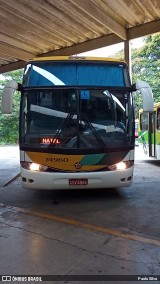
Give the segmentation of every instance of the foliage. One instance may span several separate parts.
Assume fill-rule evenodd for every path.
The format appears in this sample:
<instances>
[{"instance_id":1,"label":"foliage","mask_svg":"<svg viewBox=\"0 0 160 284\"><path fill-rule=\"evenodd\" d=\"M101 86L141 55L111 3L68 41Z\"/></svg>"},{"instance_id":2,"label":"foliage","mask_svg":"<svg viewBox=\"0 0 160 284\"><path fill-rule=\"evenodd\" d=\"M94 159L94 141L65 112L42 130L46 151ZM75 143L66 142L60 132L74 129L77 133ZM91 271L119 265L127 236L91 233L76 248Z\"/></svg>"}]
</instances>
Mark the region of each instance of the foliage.
<instances>
[{"instance_id":1,"label":"foliage","mask_svg":"<svg viewBox=\"0 0 160 284\"><path fill-rule=\"evenodd\" d=\"M134 50L132 53L132 81L135 82L139 80L141 80L145 81L151 86L155 102L160 102L160 79L159 81L160 75L160 33L158 33L149 36L145 38L145 42L144 46L139 49ZM134 99L136 114L137 115L139 109L142 108L142 100L141 96L135 96L135 101Z\"/></svg>"},{"instance_id":2,"label":"foliage","mask_svg":"<svg viewBox=\"0 0 160 284\"><path fill-rule=\"evenodd\" d=\"M2 115L0 111L0 144L17 144L18 142L18 136L19 108L20 98L20 94L19 92L15 92L14 96L14 100L13 113L10 115ZM4 80L0 80L0 84L1 88L0 93L0 104L1 106L1 102L2 90L4 86L5 86L7 82L13 80L13 79L20 83L21 83L23 70L18 70L3 74L4 78Z\"/></svg>"},{"instance_id":3,"label":"foliage","mask_svg":"<svg viewBox=\"0 0 160 284\"><path fill-rule=\"evenodd\" d=\"M132 82L134 83L141 80L146 82L151 86L155 102L160 102L160 79L159 81L160 75L160 33L156 33L156 34L151 35L144 38L144 45L140 48L132 49ZM138 118L138 113L139 109L141 109L143 105L142 103L142 99L141 95L136 93L134 97L135 113L136 118ZM124 60L124 55L123 50L122 50L115 54L116 58Z\"/></svg>"}]
</instances>

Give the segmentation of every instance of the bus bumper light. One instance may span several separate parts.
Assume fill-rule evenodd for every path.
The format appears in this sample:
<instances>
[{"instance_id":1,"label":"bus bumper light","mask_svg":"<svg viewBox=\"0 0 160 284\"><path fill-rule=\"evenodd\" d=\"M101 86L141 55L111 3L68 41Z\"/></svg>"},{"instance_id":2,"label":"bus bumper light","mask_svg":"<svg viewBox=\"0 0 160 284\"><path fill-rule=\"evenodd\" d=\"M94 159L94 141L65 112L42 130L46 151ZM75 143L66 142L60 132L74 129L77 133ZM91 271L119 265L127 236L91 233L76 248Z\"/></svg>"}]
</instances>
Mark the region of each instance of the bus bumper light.
<instances>
[{"instance_id":1,"label":"bus bumper light","mask_svg":"<svg viewBox=\"0 0 160 284\"><path fill-rule=\"evenodd\" d=\"M28 182L29 183L33 183L35 181L32 179L27 179L24 177L22 177L22 182L27 183Z\"/></svg>"},{"instance_id":2,"label":"bus bumper light","mask_svg":"<svg viewBox=\"0 0 160 284\"><path fill-rule=\"evenodd\" d=\"M126 178L124 177L125 178L121 178L121 182L123 182L123 183L127 181L131 181L133 177L134 176L130 176Z\"/></svg>"},{"instance_id":3,"label":"bus bumper light","mask_svg":"<svg viewBox=\"0 0 160 284\"><path fill-rule=\"evenodd\" d=\"M127 179L128 181L132 180L133 176L129 176Z\"/></svg>"},{"instance_id":4,"label":"bus bumper light","mask_svg":"<svg viewBox=\"0 0 160 284\"><path fill-rule=\"evenodd\" d=\"M25 182L27 182L27 179L24 177L22 177L22 181Z\"/></svg>"}]
</instances>

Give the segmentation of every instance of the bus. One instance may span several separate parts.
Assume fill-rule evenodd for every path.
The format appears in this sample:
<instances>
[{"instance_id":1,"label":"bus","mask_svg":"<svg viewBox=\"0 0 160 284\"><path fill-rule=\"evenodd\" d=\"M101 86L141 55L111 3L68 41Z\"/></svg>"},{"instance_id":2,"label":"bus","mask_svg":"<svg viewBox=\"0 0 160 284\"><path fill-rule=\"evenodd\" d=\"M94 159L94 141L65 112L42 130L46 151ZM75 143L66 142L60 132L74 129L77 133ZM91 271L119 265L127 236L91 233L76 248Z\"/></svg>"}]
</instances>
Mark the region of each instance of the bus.
<instances>
[{"instance_id":1,"label":"bus","mask_svg":"<svg viewBox=\"0 0 160 284\"><path fill-rule=\"evenodd\" d=\"M149 113L145 113L142 109L139 111L139 123L138 128L139 136L138 141L140 146L143 151L143 153L150 157L154 158L159 160L160 158L160 103L155 103L154 106L154 111Z\"/></svg>"},{"instance_id":2,"label":"bus","mask_svg":"<svg viewBox=\"0 0 160 284\"><path fill-rule=\"evenodd\" d=\"M2 100L2 113L12 113L13 94L16 89L21 92L20 106L19 137L21 178L23 187L34 189L57 189L94 188L110 188L130 186L133 178L135 135L133 95L137 89L142 93L145 111L153 111L153 97L152 92L148 84L142 81L138 82L137 84L131 85L128 68L125 62L104 58L90 58L74 56L62 56L58 57L49 57L37 58L26 63L24 70L22 85L14 81L9 82L4 89Z\"/></svg>"}]
</instances>

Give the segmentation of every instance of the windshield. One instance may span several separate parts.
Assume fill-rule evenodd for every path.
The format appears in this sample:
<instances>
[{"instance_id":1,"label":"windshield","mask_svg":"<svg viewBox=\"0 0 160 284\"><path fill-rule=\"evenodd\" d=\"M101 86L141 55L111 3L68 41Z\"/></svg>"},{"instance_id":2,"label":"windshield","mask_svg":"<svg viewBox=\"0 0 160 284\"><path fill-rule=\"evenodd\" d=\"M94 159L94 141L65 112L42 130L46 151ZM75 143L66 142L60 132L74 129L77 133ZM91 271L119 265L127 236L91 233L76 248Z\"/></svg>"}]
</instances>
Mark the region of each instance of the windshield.
<instances>
[{"instance_id":1,"label":"windshield","mask_svg":"<svg viewBox=\"0 0 160 284\"><path fill-rule=\"evenodd\" d=\"M68 61L52 61L32 62L27 64L24 72L23 87L41 87L68 86L99 86L121 87L130 87L130 82L128 74L128 70L126 64L117 62L103 62L85 61Z\"/></svg>"},{"instance_id":2,"label":"windshield","mask_svg":"<svg viewBox=\"0 0 160 284\"><path fill-rule=\"evenodd\" d=\"M73 151L85 149L96 150L100 149L105 151L114 148L125 148L133 145L133 113L131 96L129 92L119 91L110 91L106 89L99 89L89 88L85 89L69 88L53 89L38 89L27 90L22 93L21 110L21 132L20 142L23 147L47 149L67 149Z\"/></svg>"}]
</instances>

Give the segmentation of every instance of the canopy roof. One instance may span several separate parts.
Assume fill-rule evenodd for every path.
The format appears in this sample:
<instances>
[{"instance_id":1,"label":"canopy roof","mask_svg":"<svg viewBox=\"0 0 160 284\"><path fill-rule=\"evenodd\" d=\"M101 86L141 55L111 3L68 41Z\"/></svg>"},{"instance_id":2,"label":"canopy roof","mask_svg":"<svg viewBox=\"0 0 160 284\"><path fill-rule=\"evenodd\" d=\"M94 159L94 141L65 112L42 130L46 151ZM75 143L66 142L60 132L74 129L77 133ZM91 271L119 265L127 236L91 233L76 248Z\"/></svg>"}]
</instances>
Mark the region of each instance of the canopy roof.
<instances>
[{"instance_id":1,"label":"canopy roof","mask_svg":"<svg viewBox=\"0 0 160 284\"><path fill-rule=\"evenodd\" d=\"M22 68L25 62L38 56L71 55L87 51L121 42L154 33L160 31L160 0L66 0L0 0L0 73Z\"/></svg>"}]
</instances>

